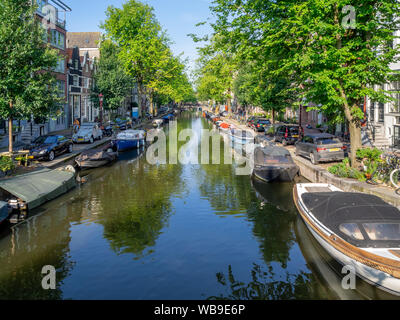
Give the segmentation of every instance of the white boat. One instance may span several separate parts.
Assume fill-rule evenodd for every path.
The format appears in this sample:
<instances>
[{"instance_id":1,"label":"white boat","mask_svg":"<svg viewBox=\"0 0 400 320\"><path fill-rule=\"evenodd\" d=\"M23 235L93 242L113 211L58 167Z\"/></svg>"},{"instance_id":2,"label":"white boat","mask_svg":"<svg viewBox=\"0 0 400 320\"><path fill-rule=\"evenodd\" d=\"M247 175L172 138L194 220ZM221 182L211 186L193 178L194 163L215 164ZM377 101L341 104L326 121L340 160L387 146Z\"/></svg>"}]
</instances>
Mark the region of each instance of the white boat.
<instances>
[{"instance_id":1,"label":"white boat","mask_svg":"<svg viewBox=\"0 0 400 320\"><path fill-rule=\"evenodd\" d=\"M294 200L299 212L307 227L318 242L333 258L343 265L353 267L357 276L385 291L400 296L400 211L376 196L360 193L344 192L340 189L330 184L311 184L297 184L294 188Z\"/></svg>"},{"instance_id":2,"label":"white boat","mask_svg":"<svg viewBox=\"0 0 400 320\"><path fill-rule=\"evenodd\" d=\"M158 129L163 125L164 121L165 120L159 119L155 119L152 123L153 127Z\"/></svg>"}]
</instances>

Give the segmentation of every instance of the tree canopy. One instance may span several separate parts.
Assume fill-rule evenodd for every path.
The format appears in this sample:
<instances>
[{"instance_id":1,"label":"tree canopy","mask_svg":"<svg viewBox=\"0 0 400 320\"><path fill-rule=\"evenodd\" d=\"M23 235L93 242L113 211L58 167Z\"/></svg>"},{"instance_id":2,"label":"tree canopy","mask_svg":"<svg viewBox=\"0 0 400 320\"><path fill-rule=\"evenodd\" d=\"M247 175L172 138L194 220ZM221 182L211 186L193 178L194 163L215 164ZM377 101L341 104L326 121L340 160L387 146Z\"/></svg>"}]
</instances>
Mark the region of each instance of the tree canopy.
<instances>
[{"instance_id":1,"label":"tree canopy","mask_svg":"<svg viewBox=\"0 0 400 320\"><path fill-rule=\"evenodd\" d=\"M106 32L106 37L115 43L119 50L118 57L122 64L127 74L134 78L138 85L140 110L144 111L143 101L142 97L145 93L149 95L152 112L155 96L165 95L173 99L183 100L187 97L181 94L182 90L188 92L190 84L184 76L184 66L179 58L173 56L170 46L170 41L165 32L161 27L155 16L153 8L148 5L135 0L128 0L121 8L109 7L106 13L107 19L102 26Z\"/></svg>"},{"instance_id":2,"label":"tree canopy","mask_svg":"<svg viewBox=\"0 0 400 320\"><path fill-rule=\"evenodd\" d=\"M29 1L23 0L3 0L0 6L0 118L9 119L9 151L13 152L12 135L12 119L27 119L33 114L37 117L48 117L54 112L61 101L58 97L58 91L55 77L51 72L56 66L59 59L58 54L43 40L46 35L40 23L35 16L36 6Z\"/></svg>"},{"instance_id":3,"label":"tree canopy","mask_svg":"<svg viewBox=\"0 0 400 320\"><path fill-rule=\"evenodd\" d=\"M391 64L398 61L400 56L399 47L392 44L395 38L394 31L399 30L399 2L395 0L357 0L348 5L348 1L340 0L305 0L301 1L289 0L276 1L268 0L215 0L212 9L217 21L213 24L214 34L223 39L226 50L230 50L242 62L238 65L255 62L254 75L262 75L258 92L257 97L246 95L252 99L246 103L262 103L256 100L264 95L268 102L263 108L282 103L281 98L298 102L304 100L314 103L309 107L330 114L343 114L348 122L350 131L352 150L358 149L361 145L361 126L364 115L360 107L364 102L366 95L375 101L386 102L391 99L391 93L381 89L382 84L392 81L398 75L390 68ZM353 151L352 160L356 157Z\"/></svg>"}]
</instances>

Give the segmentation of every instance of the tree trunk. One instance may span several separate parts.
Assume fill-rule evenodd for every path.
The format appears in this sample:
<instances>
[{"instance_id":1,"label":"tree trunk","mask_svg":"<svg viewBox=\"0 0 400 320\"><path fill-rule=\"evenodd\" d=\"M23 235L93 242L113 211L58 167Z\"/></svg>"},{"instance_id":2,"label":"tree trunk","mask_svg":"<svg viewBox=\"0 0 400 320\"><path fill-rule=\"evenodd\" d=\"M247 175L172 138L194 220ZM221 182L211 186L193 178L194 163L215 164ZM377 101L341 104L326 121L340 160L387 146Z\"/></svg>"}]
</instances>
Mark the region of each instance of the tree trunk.
<instances>
[{"instance_id":1,"label":"tree trunk","mask_svg":"<svg viewBox=\"0 0 400 320\"><path fill-rule=\"evenodd\" d=\"M9 121L9 152L11 156L13 152L13 121L12 116L10 116ZM11 100L9 104L11 111L13 108L13 103Z\"/></svg>"},{"instance_id":2,"label":"tree trunk","mask_svg":"<svg viewBox=\"0 0 400 320\"><path fill-rule=\"evenodd\" d=\"M9 129L9 152L11 156L13 152L13 119L11 118L9 118L9 125L8 123Z\"/></svg>"},{"instance_id":3,"label":"tree trunk","mask_svg":"<svg viewBox=\"0 0 400 320\"><path fill-rule=\"evenodd\" d=\"M350 141L351 151L350 155L351 167L356 168L357 159L356 158L356 151L362 147L361 138L361 129L354 121L350 121L349 123Z\"/></svg>"},{"instance_id":4,"label":"tree trunk","mask_svg":"<svg viewBox=\"0 0 400 320\"><path fill-rule=\"evenodd\" d=\"M149 94L150 108L150 114L153 115L154 115L154 111L153 98L151 91Z\"/></svg>"},{"instance_id":5,"label":"tree trunk","mask_svg":"<svg viewBox=\"0 0 400 320\"><path fill-rule=\"evenodd\" d=\"M272 109L272 119L271 120L273 121L271 121L273 125L275 122L275 111L276 110Z\"/></svg>"},{"instance_id":6,"label":"tree trunk","mask_svg":"<svg viewBox=\"0 0 400 320\"><path fill-rule=\"evenodd\" d=\"M138 103L139 107L138 114L139 117L142 117L143 104L142 93L143 93L142 86L139 82L138 85Z\"/></svg>"},{"instance_id":7,"label":"tree trunk","mask_svg":"<svg viewBox=\"0 0 400 320\"><path fill-rule=\"evenodd\" d=\"M232 90L228 89L228 97L227 101L228 111L229 114L232 114L231 98L231 91Z\"/></svg>"}]
</instances>

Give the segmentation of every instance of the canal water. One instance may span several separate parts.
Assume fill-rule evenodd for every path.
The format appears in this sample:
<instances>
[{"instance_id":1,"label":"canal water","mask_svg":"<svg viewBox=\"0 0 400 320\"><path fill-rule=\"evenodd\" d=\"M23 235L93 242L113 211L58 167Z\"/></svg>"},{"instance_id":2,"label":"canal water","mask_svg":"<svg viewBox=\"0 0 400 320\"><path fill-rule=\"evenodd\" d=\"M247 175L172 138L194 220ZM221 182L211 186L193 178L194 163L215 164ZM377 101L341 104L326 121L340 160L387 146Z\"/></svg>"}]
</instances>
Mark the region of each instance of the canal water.
<instances>
[{"instance_id":1,"label":"canal water","mask_svg":"<svg viewBox=\"0 0 400 320\"><path fill-rule=\"evenodd\" d=\"M143 152L134 151L120 155L120 160L111 166L95 170L82 177L84 182L78 188L40 208L28 221L13 228L2 231L0 239L0 299L356 299L389 297L358 279L356 291L342 289L340 269L313 239L299 218L292 199L293 184L266 184L252 180L250 176L235 175L237 164L149 164ZM211 123L187 111L178 118L178 132L191 127L200 134L201 130L211 128ZM56 270L56 290L42 290L42 268L47 265L54 266ZM188 150L199 147L192 143Z\"/></svg>"}]
</instances>

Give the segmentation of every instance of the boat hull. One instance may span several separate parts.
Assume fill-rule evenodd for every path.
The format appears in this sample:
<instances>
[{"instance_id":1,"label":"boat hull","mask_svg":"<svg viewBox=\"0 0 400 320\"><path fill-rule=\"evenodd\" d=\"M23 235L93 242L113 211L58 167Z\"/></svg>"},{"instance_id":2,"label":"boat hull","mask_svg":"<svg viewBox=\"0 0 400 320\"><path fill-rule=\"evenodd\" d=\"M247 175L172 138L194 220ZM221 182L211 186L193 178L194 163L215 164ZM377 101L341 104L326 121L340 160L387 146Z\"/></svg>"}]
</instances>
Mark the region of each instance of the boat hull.
<instances>
[{"instance_id":1,"label":"boat hull","mask_svg":"<svg viewBox=\"0 0 400 320\"><path fill-rule=\"evenodd\" d=\"M394 268L390 267L390 265L382 263L372 259L368 253L358 248L352 249L352 245L348 245L343 241L339 241L339 239L331 233L318 227L317 223L314 220L307 212L298 195L297 187L296 185L293 192L294 196L294 201L302 219L310 232L317 241L324 249L332 257L343 266L350 266L354 268L357 276L380 289L395 295L400 296L400 278L394 276L388 273L397 272ZM387 272L382 271L383 269L389 271ZM371 267L372 265L376 267Z\"/></svg>"},{"instance_id":2,"label":"boat hull","mask_svg":"<svg viewBox=\"0 0 400 320\"><path fill-rule=\"evenodd\" d=\"M144 144L145 140L143 139L133 139L131 140L115 140L115 144L118 152L122 152L130 150L144 146L145 142Z\"/></svg>"},{"instance_id":3,"label":"boat hull","mask_svg":"<svg viewBox=\"0 0 400 320\"><path fill-rule=\"evenodd\" d=\"M291 182L299 172L299 168L295 165L289 166L267 166L260 168L255 168L253 171L254 176L259 179L263 181L268 183L273 182Z\"/></svg>"},{"instance_id":4,"label":"boat hull","mask_svg":"<svg viewBox=\"0 0 400 320\"><path fill-rule=\"evenodd\" d=\"M102 160L90 161L92 160L80 161L76 160L77 165L83 170L85 169L89 169L101 167L113 162L114 161L106 160Z\"/></svg>"}]
</instances>

